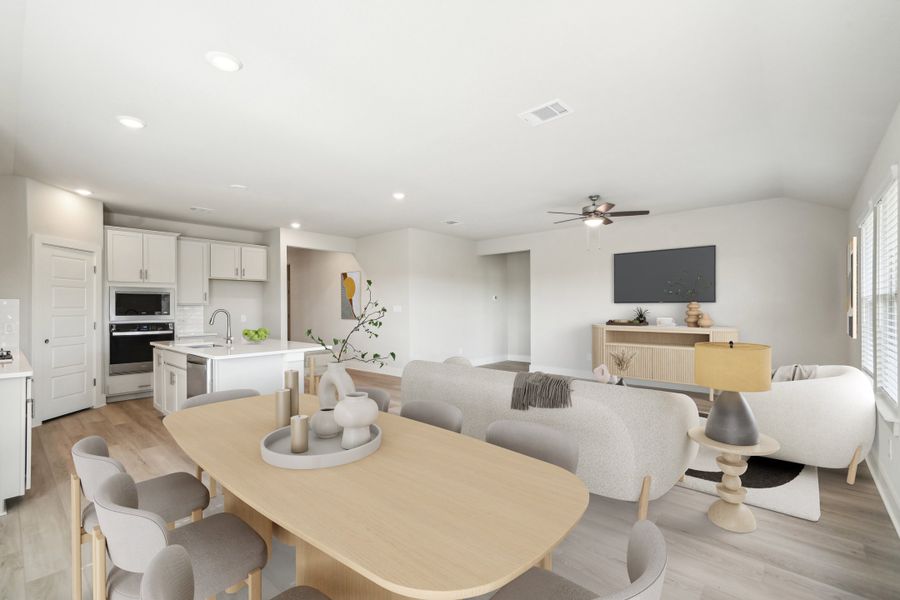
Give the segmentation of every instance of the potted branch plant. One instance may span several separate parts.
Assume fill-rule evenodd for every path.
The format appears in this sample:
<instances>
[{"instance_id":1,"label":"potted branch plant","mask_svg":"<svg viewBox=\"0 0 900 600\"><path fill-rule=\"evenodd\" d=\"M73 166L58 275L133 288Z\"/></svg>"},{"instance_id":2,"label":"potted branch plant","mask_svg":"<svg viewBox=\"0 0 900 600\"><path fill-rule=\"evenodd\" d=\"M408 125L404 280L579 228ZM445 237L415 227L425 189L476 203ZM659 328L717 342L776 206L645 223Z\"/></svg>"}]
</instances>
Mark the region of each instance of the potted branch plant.
<instances>
[{"instance_id":1,"label":"potted branch plant","mask_svg":"<svg viewBox=\"0 0 900 600\"><path fill-rule=\"evenodd\" d=\"M630 368L632 362L637 353L635 352L621 349L616 351L610 352L610 357L613 363L620 374L617 385L625 385L624 380L624 376Z\"/></svg>"},{"instance_id":2,"label":"potted branch plant","mask_svg":"<svg viewBox=\"0 0 900 600\"><path fill-rule=\"evenodd\" d=\"M668 295L679 301L688 300L687 309L685 315L685 322L688 327L699 327L698 322L701 315L699 299L700 292L708 289L712 286L711 282L704 281L702 274L697 273L695 278L690 279L684 271L684 277L673 281L667 281L668 286L664 291Z\"/></svg>"},{"instance_id":3,"label":"potted branch plant","mask_svg":"<svg viewBox=\"0 0 900 600\"><path fill-rule=\"evenodd\" d=\"M357 347L353 341L363 334L369 339L377 339L388 309L372 297L372 281L367 279L365 292L367 300L361 309L349 333L344 338L332 338L330 346L321 336L315 335L311 329L307 330L306 335L330 353L335 361L328 364L319 384L319 392L320 405L323 409L332 408L349 393L356 391L352 379L346 371L346 362L353 361L369 364L376 364L381 368L389 361L395 360L396 356L394 352L390 352L385 355L375 352L364 351Z\"/></svg>"}]
</instances>

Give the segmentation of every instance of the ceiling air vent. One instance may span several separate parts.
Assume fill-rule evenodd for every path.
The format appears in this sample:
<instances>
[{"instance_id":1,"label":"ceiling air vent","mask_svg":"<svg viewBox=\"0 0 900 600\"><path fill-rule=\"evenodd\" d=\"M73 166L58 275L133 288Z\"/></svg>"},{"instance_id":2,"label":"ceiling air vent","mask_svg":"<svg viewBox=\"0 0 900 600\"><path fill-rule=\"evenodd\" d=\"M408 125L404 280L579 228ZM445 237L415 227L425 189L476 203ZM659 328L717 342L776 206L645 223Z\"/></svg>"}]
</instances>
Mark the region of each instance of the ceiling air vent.
<instances>
[{"instance_id":1,"label":"ceiling air vent","mask_svg":"<svg viewBox=\"0 0 900 600\"><path fill-rule=\"evenodd\" d=\"M528 124L535 126L555 120L567 115L573 112L571 108L558 99L557 99L518 114L518 116Z\"/></svg>"}]
</instances>

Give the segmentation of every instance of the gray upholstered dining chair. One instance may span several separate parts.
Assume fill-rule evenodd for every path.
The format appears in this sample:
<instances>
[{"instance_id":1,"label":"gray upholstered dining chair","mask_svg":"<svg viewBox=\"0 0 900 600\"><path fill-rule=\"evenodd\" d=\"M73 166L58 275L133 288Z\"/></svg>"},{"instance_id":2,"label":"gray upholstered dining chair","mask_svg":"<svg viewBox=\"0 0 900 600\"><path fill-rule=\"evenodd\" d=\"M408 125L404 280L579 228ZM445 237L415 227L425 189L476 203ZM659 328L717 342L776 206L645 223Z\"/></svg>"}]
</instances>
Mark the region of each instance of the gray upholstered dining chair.
<instances>
[{"instance_id":1,"label":"gray upholstered dining chair","mask_svg":"<svg viewBox=\"0 0 900 600\"><path fill-rule=\"evenodd\" d=\"M499 420L490 424L486 431L485 441L492 444L553 464L574 473L578 465L579 449L577 443L563 432L543 424L529 421L507 420Z\"/></svg>"},{"instance_id":2,"label":"gray upholstered dining chair","mask_svg":"<svg viewBox=\"0 0 900 600\"><path fill-rule=\"evenodd\" d=\"M465 357L461 356L450 356L442 362L445 364L453 364L455 365L472 367L473 366L470 360Z\"/></svg>"},{"instance_id":3,"label":"gray upholstered dining chair","mask_svg":"<svg viewBox=\"0 0 900 600\"><path fill-rule=\"evenodd\" d=\"M114 458L110 457L108 445L102 437L90 436L80 440L73 445L71 452L76 473L71 476L70 495L71 519L70 523L73 597L81 600L82 544L90 540L95 547L93 551L105 558L105 549L97 546L102 544L102 540L94 531L98 524L95 503L95 496L101 484L109 477L126 472L124 466ZM136 483L139 507L157 515L169 524L189 516L195 521L202 519L202 512L209 504L210 497L206 487L189 473L177 472ZM94 561L92 578L105 581L105 568ZM82 506L82 493L88 503Z\"/></svg>"},{"instance_id":4,"label":"gray upholstered dining chair","mask_svg":"<svg viewBox=\"0 0 900 600\"><path fill-rule=\"evenodd\" d=\"M102 483L95 497L98 520L106 540L109 555L114 565L109 574L107 592L110 600L131 599L139 597L143 576L158 553L169 546L178 545L184 547L190 559L193 572L193 598L207 598L224 591L235 592L245 581L248 587L250 600L261 600L261 571L267 561L267 544L252 528L235 515L228 513L220 513L174 529L169 529L158 515L139 508L137 485L127 473L120 473L112 476Z\"/></svg>"},{"instance_id":5,"label":"gray upholstered dining chair","mask_svg":"<svg viewBox=\"0 0 900 600\"><path fill-rule=\"evenodd\" d=\"M181 406L182 410L204 405L261 395L258 391L250 388L238 388L234 389L224 390L193 396L186 399ZM208 475L209 483L209 491L212 496L217 496L217 485L215 479ZM198 465L195 466L195 475L198 480L202 481L203 469Z\"/></svg>"},{"instance_id":6,"label":"gray upholstered dining chair","mask_svg":"<svg viewBox=\"0 0 900 600\"><path fill-rule=\"evenodd\" d=\"M458 407L444 402L428 401L411 401L401 405L401 416L459 433L462 429L463 417L462 412Z\"/></svg>"},{"instance_id":7,"label":"gray upholstered dining chair","mask_svg":"<svg viewBox=\"0 0 900 600\"><path fill-rule=\"evenodd\" d=\"M194 578L190 557L184 547L173 545L162 549L151 561L142 577L140 600L194 600ZM276 596L273 600L330 600L327 596L315 589L307 586L298 586Z\"/></svg>"},{"instance_id":8,"label":"gray upholstered dining chair","mask_svg":"<svg viewBox=\"0 0 900 600\"><path fill-rule=\"evenodd\" d=\"M373 387L357 387L356 392L363 392L367 393L369 397L377 403L380 411L383 412L388 412L390 405L391 397L389 392L381 388Z\"/></svg>"},{"instance_id":9,"label":"gray upholstered dining chair","mask_svg":"<svg viewBox=\"0 0 900 600\"><path fill-rule=\"evenodd\" d=\"M535 566L497 591L491 600L553 600L557 599L576 600L657 600L661 597L667 561L667 553L665 541L659 529L651 521L643 520L636 523L632 529L627 550L627 566L630 585L619 591L604 595L599 595L576 584L550 571Z\"/></svg>"}]
</instances>

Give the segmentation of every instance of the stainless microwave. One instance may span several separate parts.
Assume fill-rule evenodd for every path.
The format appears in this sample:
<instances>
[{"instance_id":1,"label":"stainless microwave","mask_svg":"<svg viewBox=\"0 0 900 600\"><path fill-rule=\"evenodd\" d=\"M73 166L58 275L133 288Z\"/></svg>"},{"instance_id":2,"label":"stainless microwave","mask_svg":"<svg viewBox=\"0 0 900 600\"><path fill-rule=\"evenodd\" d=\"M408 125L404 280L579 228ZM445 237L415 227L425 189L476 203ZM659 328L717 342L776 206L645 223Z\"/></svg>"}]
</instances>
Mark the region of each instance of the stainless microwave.
<instances>
[{"instance_id":1,"label":"stainless microwave","mask_svg":"<svg viewBox=\"0 0 900 600\"><path fill-rule=\"evenodd\" d=\"M174 321L174 305L173 290L169 289L134 288L110 288L109 311L109 322L113 323L120 322Z\"/></svg>"}]
</instances>

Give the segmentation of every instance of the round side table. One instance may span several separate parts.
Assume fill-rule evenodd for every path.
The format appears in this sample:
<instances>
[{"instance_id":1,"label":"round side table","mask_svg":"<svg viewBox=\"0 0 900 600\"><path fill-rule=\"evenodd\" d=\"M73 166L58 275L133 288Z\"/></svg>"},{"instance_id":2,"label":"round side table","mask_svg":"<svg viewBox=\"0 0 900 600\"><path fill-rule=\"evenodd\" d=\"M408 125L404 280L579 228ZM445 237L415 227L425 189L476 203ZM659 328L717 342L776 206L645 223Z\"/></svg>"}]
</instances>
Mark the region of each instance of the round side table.
<instances>
[{"instance_id":1,"label":"round side table","mask_svg":"<svg viewBox=\"0 0 900 600\"><path fill-rule=\"evenodd\" d=\"M758 444L751 446L736 446L717 441L707 437L703 425L688 430L689 437L701 445L722 452L715 461L723 473L722 480L716 487L720 499L712 504L707 513L710 520L720 528L737 533L748 533L756 530L756 519L752 512L743 502L746 496L747 490L741 484L740 476L747 471L747 463L743 456L762 456L772 454L779 450L780 444L771 437L760 434Z\"/></svg>"}]
</instances>

